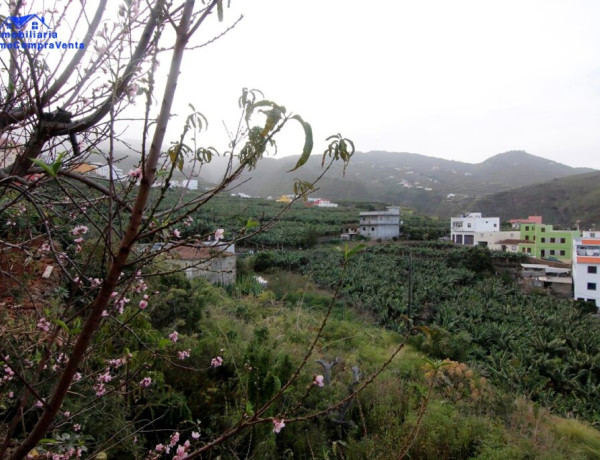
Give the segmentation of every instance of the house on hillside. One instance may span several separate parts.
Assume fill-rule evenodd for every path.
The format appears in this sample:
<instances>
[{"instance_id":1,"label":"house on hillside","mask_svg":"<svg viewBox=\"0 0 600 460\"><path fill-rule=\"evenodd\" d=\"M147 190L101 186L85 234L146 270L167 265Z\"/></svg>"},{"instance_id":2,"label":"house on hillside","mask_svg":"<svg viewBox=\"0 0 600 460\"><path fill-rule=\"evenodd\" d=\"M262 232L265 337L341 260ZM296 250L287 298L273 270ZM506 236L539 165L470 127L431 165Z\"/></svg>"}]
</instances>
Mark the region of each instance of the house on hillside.
<instances>
[{"instance_id":1,"label":"house on hillside","mask_svg":"<svg viewBox=\"0 0 600 460\"><path fill-rule=\"evenodd\" d=\"M498 233L500 230L500 221L499 217L483 217L481 213L470 213L451 218L451 240L456 244L470 246L488 246L491 239L489 233Z\"/></svg>"},{"instance_id":2,"label":"house on hillside","mask_svg":"<svg viewBox=\"0 0 600 460\"><path fill-rule=\"evenodd\" d=\"M491 231L489 232L479 232L474 235L478 245L483 246L495 251L511 252L515 253L518 252L518 242L520 242L520 231Z\"/></svg>"},{"instance_id":3,"label":"house on hillside","mask_svg":"<svg viewBox=\"0 0 600 460\"><path fill-rule=\"evenodd\" d=\"M340 238L341 240L346 241L354 240L359 233L359 229L357 225L344 225L341 230Z\"/></svg>"},{"instance_id":4,"label":"house on hillside","mask_svg":"<svg viewBox=\"0 0 600 460\"><path fill-rule=\"evenodd\" d=\"M596 307L600 308L600 232L590 231L585 231L581 237L578 237L573 240L573 255L572 259L574 290L574 298L577 299L595 302Z\"/></svg>"},{"instance_id":5,"label":"house on hillside","mask_svg":"<svg viewBox=\"0 0 600 460\"><path fill-rule=\"evenodd\" d=\"M184 270L187 278L196 278L201 277L206 279L211 283L234 284L236 277L236 258L235 254L228 250L228 247L216 245L211 246L200 243L192 245L184 245L171 248L168 252L169 258L169 262L176 267Z\"/></svg>"},{"instance_id":6,"label":"house on hillside","mask_svg":"<svg viewBox=\"0 0 600 460\"><path fill-rule=\"evenodd\" d=\"M383 239L381 240L396 238L400 236L400 207L396 206L388 206L385 211L381 211L361 212L359 216L359 233L363 236L375 239Z\"/></svg>"},{"instance_id":7,"label":"house on hillside","mask_svg":"<svg viewBox=\"0 0 600 460\"><path fill-rule=\"evenodd\" d=\"M520 276L522 281L522 285L526 292L530 291L535 288L539 289L543 289L558 297L566 298L570 298L572 294L573 279L571 276L571 268L554 267L543 264L528 264L524 263L520 265L522 269Z\"/></svg>"},{"instance_id":8,"label":"house on hillside","mask_svg":"<svg viewBox=\"0 0 600 460\"><path fill-rule=\"evenodd\" d=\"M580 232L576 230L555 230L552 225L544 224L522 224L520 227L520 238L523 242L519 243L519 251L533 257L544 259L557 260L570 263L572 256L573 239L580 236Z\"/></svg>"},{"instance_id":9,"label":"house on hillside","mask_svg":"<svg viewBox=\"0 0 600 460\"><path fill-rule=\"evenodd\" d=\"M528 218L524 218L510 219L509 221L513 229L520 229L521 224L542 224L542 216L528 216Z\"/></svg>"}]
</instances>

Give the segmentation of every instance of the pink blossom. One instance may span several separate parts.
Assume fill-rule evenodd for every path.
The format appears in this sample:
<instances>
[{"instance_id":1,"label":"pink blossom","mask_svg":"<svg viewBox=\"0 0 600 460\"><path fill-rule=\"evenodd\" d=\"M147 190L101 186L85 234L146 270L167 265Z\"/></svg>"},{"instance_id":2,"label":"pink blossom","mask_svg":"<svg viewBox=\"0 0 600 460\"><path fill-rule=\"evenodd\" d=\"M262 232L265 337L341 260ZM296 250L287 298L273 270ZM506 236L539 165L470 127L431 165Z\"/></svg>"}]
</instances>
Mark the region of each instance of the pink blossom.
<instances>
[{"instance_id":1,"label":"pink blossom","mask_svg":"<svg viewBox=\"0 0 600 460\"><path fill-rule=\"evenodd\" d=\"M183 360L190 357L191 351L190 349L186 350L180 351L178 353L178 359Z\"/></svg>"},{"instance_id":2,"label":"pink blossom","mask_svg":"<svg viewBox=\"0 0 600 460\"><path fill-rule=\"evenodd\" d=\"M79 432L81 429L81 425L79 424L75 424L73 425L73 429L75 432Z\"/></svg>"},{"instance_id":3,"label":"pink blossom","mask_svg":"<svg viewBox=\"0 0 600 460\"><path fill-rule=\"evenodd\" d=\"M106 394L106 389L103 383L97 383L97 384L93 386L93 388L96 392L96 396L100 397Z\"/></svg>"},{"instance_id":4,"label":"pink blossom","mask_svg":"<svg viewBox=\"0 0 600 460\"><path fill-rule=\"evenodd\" d=\"M180 233L178 229L174 229L173 232L173 236L176 238L180 238Z\"/></svg>"},{"instance_id":5,"label":"pink blossom","mask_svg":"<svg viewBox=\"0 0 600 460\"><path fill-rule=\"evenodd\" d=\"M82 234L84 234L88 232L88 227L84 225L79 225L81 226L77 226L72 230L72 234L75 236L78 236Z\"/></svg>"},{"instance_id":6,"label":"pink blossom","mask_svg":"<svg viewBox=\"0 0 600 460\"><path fill-rule=\"evenodd\" d=\"M173 460L181 460L187 456L186 449L185 445L179 445L176 450L176 454L173 458Z\"/></svg>"},{"instance_id":7,"label":"pink blossom","mask_svg":"<svg viewBox=\"0 0 600 460\"><path fill-rule=\"evenodd\" d=\"M323 387L324 385L324 379L323 375L317 375L314 377L313 384L319 387Z\"/></svg>"},{"instance_id":8,"label":"pink blossom","mask_svg":"<svg viewBox=\"0 0 600 460\"><path fill-rule=\"evenodd\" d=\"M138 85L134 83L127 88L127 96L131 99L132 99L137 95L138 89Z\"/></svg>"},{"instance_id":9,"label":"pink blossom","mask_svg":"<svg viewBox=\"0 0 600 460\"><path fill-rule=\"evenodd\" d=\"M76 382L80 380L81 380L82 376L83 375L79 372L75 373L75 374L73 378L73 381Z\"/></svg>"},{"instance_id":10,"label":"pink blossom","mask_svg":"<svg viewBox=\"0 0 600 460\"><path fill-rule=\"evenodd\" d=\"M173 446L179 442L180 434L179 432L175 432L171 437L170 439L169 446Z\"/></svg>"},{"instance_id":11,"label":"pink blossom","mask_svg":"<svg viewBox=\"0 0 600 460\"><path fill-rule=\"evenodd\" d=\"M218 241L224 237L224 229L217 229L215 232L215 240Z\"/></svg>"},{"instance_id":12,"label":"pink blossom","mask_svg":"<svg viewBox=\"0 0 600 460\"><path fill-rule=\"evenodd\" d=\"M140 387L145 388L149 387L151 384L152 383L152 379L149 377L144 377L139 383Z\"/></svg>"},{"instance_id":13,"label":"pink blossom","mask_svg":"<svg viewBox=\"0 0 600 460\"><path fill-rule=\"evenodd\" d=\"M109 315L109 313L105 310L103 310L101 314L102 317L108 317Z\"/></svg>"},{"instance_id":14,"label":"pink blossom","mask_svg":"<svg viewBox=\"0 0 600 460\"><path fill-rule=\"evenodd\" d=\"M169 333L169 338L173 343L177 342L178 338L178 333L177 331L173 331L170 335Z\"/></svg>"},{"instance_id":15,"label":"pink blossom","mask_svg":"<svg viewBox=\"0 0 600 460\"><path fill-rule=\"evenodd\" d=\"M136 168L135 168L128 171L127 175L131 178L136 179L136 180L141 178L142 176L142 171L140 167Z\"/></svg>"},{"instance_id":16,"label":"pink blossom","mask_svg":"<svg viewBox=\"0 0 600 460\"><path fill-rule=\"evenodd\" d=\"M83 242L84 241L83 238L79 237L80 238L77 238L73 241L78 244Z\"/></svg>"},{"instance_id":17,"label":"pink blossom","mask_svg":"<svg viewBox=\"0 0 600 460\"><path fill-rule=\"evenodd\" d=\"M200 435L200 433L196 432L192 432L191 435L192 439L196 439L195 440L199 439Z\"/></svg>"},{"instance_id":18,"label":"pink blossom","mask_svg":"<svg viewBox=\"0 0 600 460\"><path fill-rule=\"evenodd\" d=\"M40 319L37 324L37 328L46 332L49 331L51 324L45 317L40 318Z\"/></svg>"},{"instance_id":19,"label":"pink blossom","mask_svg":"<svg viewBox=\"0 0 600 460\"><path fill-rule=\"evenodd\" d=\"M217 356L211 360L211 367L215 368L220 367L223 363L223 358L219 356Z\"/></svg>"},{"instance_id":20,"label":"pink blossom","mask_svg":"<svg viewBox=\"0 0 600 460\"><path fill-rule=\"evenodd\" d=\"M283 419L275 419L275 418L271 421L273 421L273 426L274 424L273 431L274 433L278 433L282 430L281 429L285 427L285 423Z\"/></svg>"},{"instance_id":21,"label":"pink blossom","mask_svg":"<svg viewBox=\"0 0 600 460\"><path fill-rule=\"evenodd\" d=\"M109 370L106 370L104 374L99 375L97 379L98 382L107 383L111 381L112 379Z\"/></svg>"},{"instance_id":22,"label":"pink blossom","mask_svg":"<svg viewBox=\"0 0 600 460\"><path fill-rule=\"evenodd\" d=\"M139 306L142 310L143 309L147 308L148 304L147 300L142 300L139 302Z\"/></svg>"},{"instance_id":23,"label":"pink blossom","mask_svg":"<svg viewBox=\"0 0 600 460\"><path fill-rule=\"evenodd\" d=\"M8 394L8 396L11 400L14 396L14 394L11 390Z\"/></svg>"}]
</instances>

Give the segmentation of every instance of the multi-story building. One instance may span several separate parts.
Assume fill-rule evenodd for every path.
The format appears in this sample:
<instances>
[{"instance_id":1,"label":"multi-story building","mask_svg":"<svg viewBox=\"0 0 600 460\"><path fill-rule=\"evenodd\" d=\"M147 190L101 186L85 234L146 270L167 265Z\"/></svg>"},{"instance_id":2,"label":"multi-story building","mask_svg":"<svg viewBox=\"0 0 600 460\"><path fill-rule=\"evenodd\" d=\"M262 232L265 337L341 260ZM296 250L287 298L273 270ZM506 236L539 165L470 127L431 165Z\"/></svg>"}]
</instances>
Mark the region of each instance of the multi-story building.
<instances>
[{"instance_id":1,"label":"multi-story building","mask_svg":"<svg viewBox=\"0 0 600 460\"><path fill-rule=\"evenodd\" d=\"M573 258L572 267L574 290L574 298L595 302L596 307L600 308L600 232L591 231L583 232L583 237L578 237L573 240Z\"/></svg>"},{"instance_id":2,"label":"multi-story building","mask_svg":"<svg viewBox=\"0 0 600 460\"><path fill-rule=\"evenodd\" d=\"M544 259L554 259L566 262L570 262L572 254L573 239L580 236L580 232L576 230L554 230L552 225L544 224L522 224L520 227L520 239L523 240L519 244L519 252L525 253L533 257Z\"/></svg>"},{"instance_id":3,"label":"multi-story building","mask_svg":"<svg viewBox=\"0 0 600 460\"><path fill-rule=\"evenodd\" d=\"M386 211L361 212L360 214L359 233L363 236L378 239L391 239L400 235L400 208L396 206L388 206Z\"/></svg>"},{"instance_id":4,"label":"multi-story building","mask_svg":"<svg viewBox=\"0 0 600 460\"><path fill-rule=\"evenodd\" d=\"M455 244L471 246L482 245L487 246L490 239L489 233L500 232L500 221L499 217L482 217L482 213L470 213L461 216L451 218L451 239Z\"/></svg>"}]
</instances>

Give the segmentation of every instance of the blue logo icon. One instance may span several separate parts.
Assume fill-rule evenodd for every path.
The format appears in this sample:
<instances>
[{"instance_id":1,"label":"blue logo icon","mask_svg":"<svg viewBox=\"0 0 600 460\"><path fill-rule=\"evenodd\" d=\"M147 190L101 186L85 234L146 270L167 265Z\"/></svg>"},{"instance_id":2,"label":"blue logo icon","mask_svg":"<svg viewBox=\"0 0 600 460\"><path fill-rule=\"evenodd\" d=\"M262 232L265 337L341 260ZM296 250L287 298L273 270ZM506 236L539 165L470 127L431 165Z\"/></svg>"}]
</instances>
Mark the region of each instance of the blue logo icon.
<instances>
[{"instance_id":1,"label":"blue logo icon","mask_svg":"<svg viewBox=\"0 0 600 460\"><path fill-rule=\"evenodd\" d=\"M40 30L40 23L47 29L51 29L46 23L44 18L40 17L36 14L29 14L31 15L19 16L11 16L6 18L1 26L17 31L23 30L28 23L31 23L31 30L36 32ZM41 29L44 30L43 26Z\"/></svg>"}]
</instances>

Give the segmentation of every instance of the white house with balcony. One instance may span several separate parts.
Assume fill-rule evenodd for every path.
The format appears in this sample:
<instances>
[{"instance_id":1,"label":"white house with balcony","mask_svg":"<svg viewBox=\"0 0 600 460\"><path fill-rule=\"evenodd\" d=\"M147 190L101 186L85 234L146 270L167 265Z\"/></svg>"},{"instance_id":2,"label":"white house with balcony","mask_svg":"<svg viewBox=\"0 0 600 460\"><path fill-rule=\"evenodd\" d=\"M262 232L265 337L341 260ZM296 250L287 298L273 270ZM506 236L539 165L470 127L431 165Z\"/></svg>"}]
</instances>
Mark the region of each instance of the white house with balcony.
<instances>
[{"instance_id":1,"label":"white house with balcony","mask_svg":"<svg viewBox=\"0 0 600 460\"><path fill-rule=\"evenodd\" d=\"M369 237L373 239L391 239L400 235L400 207L396 206L388 206L386 211L378 211L362 212L360 213L359 232L362 236Z\"/></svg>"},{"instance_id":2,"label":"white house with balcony","mask_svg":"<svg viewBox=\"0 0 600 460\"><path fill-rule=\"evenodd\" d=\"M470 213L457 217L451 218L451 239L455 244L471 246L482 245L487 247L489 239L489 232L500 232L500 221L499 217L483 217L481 213Z\"/></svg>"},{"instance_id":3,"label":"white house with balcony","mask_svg":"<svg viewBox=\"0 0 600 460\"><path fill-rule=\"evenodd\" d=\"M592 231L584 231L581 238L574 238L573 243L573 258L572 269L574 289L574 299L591 301L595 302L596 307L600 308L600 232Z\"/></svg>"}]
</instances>

